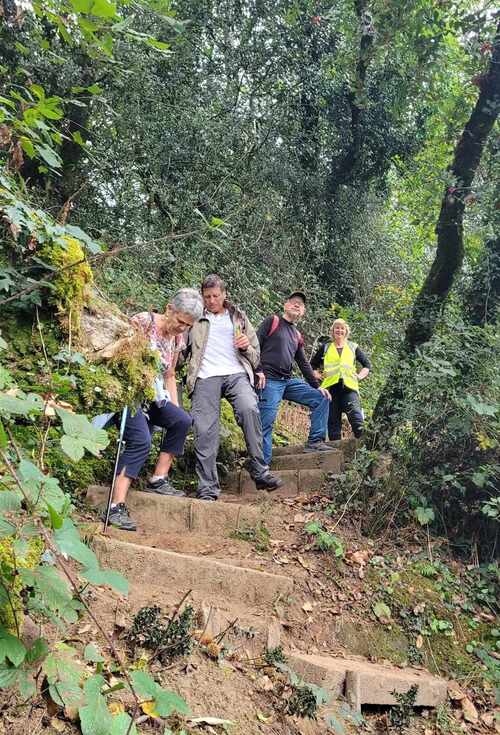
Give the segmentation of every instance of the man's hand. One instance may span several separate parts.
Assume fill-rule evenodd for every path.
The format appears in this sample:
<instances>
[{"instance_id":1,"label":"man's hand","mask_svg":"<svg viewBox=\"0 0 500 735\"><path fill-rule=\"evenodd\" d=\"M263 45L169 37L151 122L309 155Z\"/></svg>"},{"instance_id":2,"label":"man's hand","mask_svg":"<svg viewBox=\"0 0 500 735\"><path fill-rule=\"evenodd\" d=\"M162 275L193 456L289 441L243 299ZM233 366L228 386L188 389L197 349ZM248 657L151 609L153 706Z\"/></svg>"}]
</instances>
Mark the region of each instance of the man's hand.
<instances>
[{"instance_id":1,"label":"man's hand","mask_svg":"<svg viewBox=\"0 0 500 735\"><path fill-rule=\"evenodd\" d=\"M258 372L260 373L256 373L257 381L257 386L256 386L259 390L263 390L265 388L266 382L266 378L264 373L262 372Z\"/></svg>"},{"instance_id":2,"label":"man's hand","mask_svg":"<svg viewBox=\"0 0 500 735\"><path fill-rule=\"evenodd\" d=\"M319 387L318 389L322 395L326 398L331 401L331 395L329 391L325 388Z\"/></svg>"},{"instance_id":3,"label":"man's hand","mask_svg":"<svg viewBox=\"0 0 500 735\"><path fill-rule=\"evenodd\" d=\"M246 334L241 334L237 337L235 337L234 344L237 349L241 350L245 350L249 347L250 343L249 339Z\"/></svg>"}]
</instances>

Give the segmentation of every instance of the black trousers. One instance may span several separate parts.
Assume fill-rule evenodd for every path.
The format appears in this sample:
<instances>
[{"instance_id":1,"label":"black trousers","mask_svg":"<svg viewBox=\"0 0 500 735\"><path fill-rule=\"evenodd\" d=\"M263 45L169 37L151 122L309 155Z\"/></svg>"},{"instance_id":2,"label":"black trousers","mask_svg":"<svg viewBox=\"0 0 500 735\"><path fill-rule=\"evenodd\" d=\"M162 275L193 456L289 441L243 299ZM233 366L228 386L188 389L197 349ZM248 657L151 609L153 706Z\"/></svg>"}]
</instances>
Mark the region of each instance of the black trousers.
<instances>
[{"instance_id":1,"label":"black trousers","mask_svg":"<svg viewBox=\"0 0 500 735\"><path fill-rule=\"evenodd\" d=\"M346 414L354 434L357 439L361 436L363 427L363 415L359 395L356 391L350 389L345 386L341 380L340 382L328 388L332 398L329 408L328 425L328 436L329 440L336 440L341 439L341 431L342 413Z\"/></svg>"}]
</instances>

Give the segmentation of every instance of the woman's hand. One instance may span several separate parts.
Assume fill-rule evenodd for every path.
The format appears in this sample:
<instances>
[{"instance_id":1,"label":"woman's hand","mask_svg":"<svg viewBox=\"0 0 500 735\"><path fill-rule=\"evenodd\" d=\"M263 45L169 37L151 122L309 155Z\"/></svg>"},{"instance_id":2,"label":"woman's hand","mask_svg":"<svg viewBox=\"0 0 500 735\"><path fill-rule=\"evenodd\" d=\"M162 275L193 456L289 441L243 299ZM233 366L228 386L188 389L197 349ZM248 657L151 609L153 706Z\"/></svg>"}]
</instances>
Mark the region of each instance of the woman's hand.
<instances>
[{"instance_id":1,"label":"woman's hand","mask_svg":"<svg viewBox=\"0 0 500 735\"><path fill-rule=\"evenodd\" d=\"M235 337L234 344L235 347L240 350L245 350L249 347L250 343L250 341L246 334L240 334L239 336Z\"/></svg>"},{"instance_id":2,"label":"woman's hand","mask_svg":"<svg viewBox=\"0 0 500 735\"><path fill-rule=\"evenodd\" d=\"M264 373L262 372L258 372L257 374L256 372L257 382L256 387L260 390L264 390L266 383L266 378Z\"/></svg>"},{"instance_id":3,"label":"woman's hand","mask_svg":"<svg viewBox=\"0 0 500 735\"><path fill-rule=\"evenodd\" d=\"M368 368L364 367L363 367L357 375L358 380L360 381L366 378L370 372Z\"/></svg>"},{"instance_id":4,"label":"woman's hand","mask_svg":"<svg viewBox=\"0 0 500 735\"><path fill-rule=\"evenodd\" d=\"M327 400L331 401L331 395L329 391L325 388L319 387L318 389L323 396L323 397L327 398Z\"/></svg>"}]
</instances>

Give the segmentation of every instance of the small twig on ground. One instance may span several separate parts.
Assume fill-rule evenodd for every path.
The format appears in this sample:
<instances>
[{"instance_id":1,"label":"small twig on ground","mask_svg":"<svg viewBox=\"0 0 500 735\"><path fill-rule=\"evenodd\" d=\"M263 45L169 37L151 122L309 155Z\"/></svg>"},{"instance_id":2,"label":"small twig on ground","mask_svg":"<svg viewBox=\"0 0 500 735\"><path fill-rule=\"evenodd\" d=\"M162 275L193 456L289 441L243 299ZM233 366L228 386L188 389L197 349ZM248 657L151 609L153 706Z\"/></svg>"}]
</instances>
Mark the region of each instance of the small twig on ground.
<instances>
[{"instance_id":1,"label":"small twig on ground","mask_svg":"<svg viewBox=\"0 0 500 735\"><path fill-rule=\"evenodd\" d=\"M225 629L219 634L214 638L215 643L220 644L229 631L235 627L239 619L237 618L229 624L226 629Z\"/></svg>"}]
</instances>

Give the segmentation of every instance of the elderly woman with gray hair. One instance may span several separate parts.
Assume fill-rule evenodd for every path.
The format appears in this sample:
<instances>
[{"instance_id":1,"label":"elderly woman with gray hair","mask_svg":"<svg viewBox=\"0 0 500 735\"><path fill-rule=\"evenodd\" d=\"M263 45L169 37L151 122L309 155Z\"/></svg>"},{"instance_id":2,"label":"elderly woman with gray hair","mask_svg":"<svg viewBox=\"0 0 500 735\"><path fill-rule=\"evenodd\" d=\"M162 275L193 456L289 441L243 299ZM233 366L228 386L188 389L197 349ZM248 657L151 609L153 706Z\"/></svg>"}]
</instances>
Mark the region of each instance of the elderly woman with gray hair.
<instances>
[{"instance_id":1,"label":"elderly woman with gray hair","mask_svg":"<svg viewBox=\"0 0 500 735\"><path fill-rule=\"evenodd\" d=\"M178 405L175 369L179 352L185 348L184 334L203 314L203 302L198 290L185 288L178 291L167 306L164 313L142 312L132 318L133 324L149 338L152 349L159 352L161 371L155 383L156 400L137 409L134 414L129 413L125 425L124 435L125 449L118 460L117 475L109 516L109 523L123 530L135 531L137 526L130 516L125 501L132 480L137 478L148 456L151 446L152 427L158 426L164 429L160 453L153 475L146 484L144 491L164 495L184 496L183 492L174 488L168 480L168 474L175 456L183 455L185 439L192 424L191 416Z\"/></svg>"}]
</instances>

